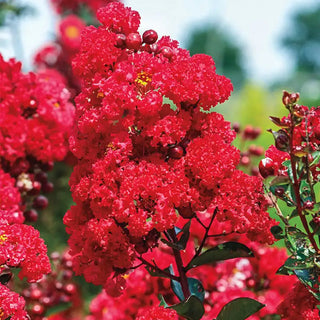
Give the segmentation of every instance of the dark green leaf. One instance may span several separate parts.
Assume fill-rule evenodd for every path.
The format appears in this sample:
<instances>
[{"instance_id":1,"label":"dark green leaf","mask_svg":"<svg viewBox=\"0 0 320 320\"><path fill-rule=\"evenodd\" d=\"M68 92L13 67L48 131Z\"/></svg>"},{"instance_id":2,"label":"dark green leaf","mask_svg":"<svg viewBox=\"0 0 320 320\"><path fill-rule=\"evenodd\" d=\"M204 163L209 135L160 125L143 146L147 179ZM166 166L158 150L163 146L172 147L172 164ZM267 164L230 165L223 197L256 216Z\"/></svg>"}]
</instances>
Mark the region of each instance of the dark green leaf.
<instances>
[{"instance_id":1,"label":"dark green leaf","mask_svg":"<svg viewBox=\"0 0 320 320\"><path fill-rule=\"evenodd\" d=\"M4 272L6 273L2 273L0 276L0 283L4 285L5 285L11 280L12 276L13 276L11 272Z\"/></svg>"},{"instance_id":2,"label":"dark green leaf","mask_svg":"<svg viewBox=\"0 0 320 320\"><path fill-rule=\"evenodd\" d=\"M202 284L198 279L192 278L188 278L188 284L191 295L194 295L202 301L204 300L205 292L205 291ZM178 281L172 280L171 281L171 286L174 292L181 302L182 301L185 299L182 289L181 285Z\"/></svg>"},{"instance_id":3,"label":"dark green leaf","mask_svg":"<svg viewBox=\"0 0 320 320\"><path fill-rule=\"evenodd\" d=\"M253 252L246 246L240 243L234 242L226 242L208 250L201 254L197 257L190 261L190 262L186 268L188 270L194 267L219 261L221 261L241 257L253 257Z\"/></svg>"},{"instance_id":4,"label":"dark green leaf","mask_svg":"<svg viewBox=\"0 0 320 320\"><path fill-rule=\"evenodd\" d=\"M291 214L289 218L290 219L298 216L298 211L299 210L295 209L291 212Z\"/></svg>"},{"instance_id":5,"label":"dark green leaf","mask_svg":"<svg viewBox=\"0 0 320 320\"><path fill-rule=\"evenodd\" d=\"M249 298L239 298L234 300L233 300L224 306L220 312L216 320L242 320L246 319L250 316L258 311L262 308L264 307L264 305L257 301L253 299Z\"/></svg>"},{"instance_id":6,"label":"dark green leaf","mask_svg":"<svg viewBox=\"0 0 320 320\"><path fill-rule=\"evenodd\" d=\"M145 267L148 272L151 276L167 278L169 277L161 273L149 266L147 266ZM164 271L168 272L169 274L171 273L172 275L172 270L169 265L169 267L164 269Z\"/></svg>"},{"instance_id":7,"label":"dark green leaf","mask_svg":"<svg viewBox=\"0 0 320 320\"><path fill-rule=\"evenodd\" d=\"M191 222L191 218L183 227L180 233L183 233L178 241L178 245L182 248L183 251L186 247L186 245L189 239L190 233L189 229L190 229Z\"/></svg>"},{"instance_id":8,"label":"dark green leaf","mask_svg":"<svg viewBox=\"0 0 320 320\"><path fill-rule=\"evenodd\" d=\"M283 233L283 231L281 227L277 225L276 226L272 226L271 228L271 232L275 238L276 239L282 239L286 236Z\"/></svg>"},{"instance_id":9,"label":"dark green leaf","mask_svg":"<svg viewBox=\"0 0 320 320\"><path fill-rule=\"evenodd\" d=\"M174 249L179 250L183 250L183 249L182 245L177 242L178 243L174 243L169 241L165 239L161 239L161 243L162 242L168 246Z\"/></svg>"},{"instance_id":10,"label":"dark green leaf","mask_svg":"<svg viewBox=\"0 0 320 320\"><path fill-rule=\"evenodd\" d=\"M189 320L200 320L202 317L204 313L204 308L202 303L196 296L192 295L187 299L187 300L180 303L172 306L168 308L176 310L178 314L185 318Z\"/></svg>"},{"instance_id":11,"label":"dark green leaf","mask_svg":"<svg viewBox=\"0 0 320 320\"><path fill-rule=\"evenodd\" d=\"M308 268L312 268L314 265L314 261L303 257L300 259L294 256L290 256L285 262L284 267L290 270L304 269Z\"/></svg>"},{"instance_id":12,"label":"dark green leaf","mask_svg":"<svg viewBox=\"0 0 320 320\"><path fill-rule=\"evenodd\" d=\"M71 307L72 305L72 303L70 302L64 302L66 303L61 303L53 307L48 309L45 315L47 317L48 317L55 314L65 311Z\"/></svg>"},{"instance_id":13,"label":"dark green leaf","mask_svg":"<svg viewBox=\"0 0 320 320\"><path fill-rule=\"evenodd\" d=\"M318 269L316 266L315 268L296 270L294 270L294 271L296 275L299 279L307 288L312 295L318 300L320 300L319 284L318 277Z\"/></svg>"},{"instance_id":14,"label":"dark green leaf","mask_svg":"<svg viewBox=\"0 0 320 320\"><path fill-rule=\"evenodd\" d=\"M281 275L293 275L294 273L294 271L292 270L287 269L283 264L276 272L276 274Z\"/></svg>"},{"instance_id":15,"label":"dark green leaf","mask_svg":"<svg viewBox=\"0 0 320 320\"><path fill-rule=\"evenodd\" d=\"M320 228L319 224L315 223L312 219L310 222L311 223L309 223L313 230L314 234L320 235Z\"/></svg>"}]
</instances>

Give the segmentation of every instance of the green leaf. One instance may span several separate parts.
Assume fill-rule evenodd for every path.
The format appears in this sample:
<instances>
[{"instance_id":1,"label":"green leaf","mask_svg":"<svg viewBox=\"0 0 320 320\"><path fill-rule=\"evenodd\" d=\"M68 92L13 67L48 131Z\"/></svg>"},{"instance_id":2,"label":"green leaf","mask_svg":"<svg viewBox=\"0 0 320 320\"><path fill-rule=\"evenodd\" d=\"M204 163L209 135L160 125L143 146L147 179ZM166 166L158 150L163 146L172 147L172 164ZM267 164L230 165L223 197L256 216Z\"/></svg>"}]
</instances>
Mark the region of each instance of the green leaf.
<instances>
[{"instance_id":1,"label":"green leaf","mask_svg":"<svg viewBox=\"0 0 320 320\"><path fill-rule=\"evenodd\" d=\"M177 242L178 243L171 242L165 239L161 239L161 243L162 242L168 246L174 249L179 250L183 250L183 249L182 245Z\"/></svg>"},{"instance_id":2,"label":"green leaf","mask_svg":"<svg viewBox=\"0 0 320 320\"><path fill-rule=\"evenodd\" d=\"M309 222L309 223L313 230L314 234L319 235L320 235L320 226L312 220Z\"/></svg>"},{"instance_id":3,"label":"green leaf","mask_svg":"<svg viewBox=\"0 0 320 320\"><path fill-rule=\"evenodd\" d=\"M200 320L202 317L204 313L204 308L202 303L196 296L192 295L187 299L187 300L175 305L168 307L172 309L176 310L179 315L189 320Z\"/></svg>"},{"instance_id":4,"label":"green leaf","mask_svg":"<svg viewBox=\"0 0 320 320\"><path fill-rule=\"evenodd\" d=\"M145 267L149 274L152 276L156 277L169 278L169 277L157 271L151 267L149 266L147 266ZM172 271L172 266L170 266L166 268L163 270L169 273L169 274L173 274Z\"/></svg>"},{"instance_id":5,"label":"green leaf","mask_svg":"<svg viewBox=\"0 0 320 320\"><path fill-rule=\"evenodd\" d=\"M291 212L289 219L291 219L298 216L298 211L299 210L295 209Z\"/></svg>"},{"instance_id":6,"label":"green leaf","mask_svg":"<svg viewBox=\"0 0 320 320\"><path fill-rule=\"evenodd\" d=\"M294 271L296 275L302 283L306 286L309 291L316 299L320 301L319 283L318 278L318 269L316 266L315 268L296 270L294 270Z\"/></svg>"},{"instance_id":7,"label":"green leaf","mask_svg":"<svg viewBox=\"0 0 320 320\"><path fill-rule=\"evenodd\" d=\"M314 261L303 257L299 258L300 257L290 256L285 262L284 267L290 270L304 269L308 268L312 268L314 265Z\"/></svg>"},{"instance_id":8,"label":"green leaf","mask_svg":"<svg viewBox=\"0 0 320 320\"><path fill-rule=\"evenodd\" d=\"M313 158L313 160L309 165L310 167L315 165L319 164L320 160L320 151L316 151L311 154Z\"/></svg>"},{"instance_id":9,"label":"green leaf","mask_svg":"<svg viewBox=\"0 0 320 320\"><path fill-rule=\"evenodd\" d=\"M278 239L282 239L286 236L283 233L283 231L281 227L277 225L276 226L272 226L270 230L273 235L276 238L274 239L280 240Z\"/></svg>"},{"instance_id":10,"label":"green leaf","mask_svg":"<svg viewBox=\"0 0 320 320\"><path fill-rule=\"evenodd\" d=\"M240 243L234 242L226 242L208 250L201 254L197 257L191 260L189 264L187 265L186 270L202 265L225 260L241 257L253 257L253 252L246 246Z\"/></svg>"},{"instance_id":11,"label":"green leaf","mask_svg":"<svg viewBox=\"0 0 320 320\"><path fill-rule=\"evenodd\" d=\"M309 239L307 235L297 228L289 226L290 227L286 227L286 235L285 242L286 246L291 253L296 254L299 247L307 247L311 245Z\"/></svg>"},{"instance_id":12,"label":"green leaf","mask_svg":"<svg viewBox=\"0 0 320 320\"><path fill-rule=\"evenodd\" d=\"M160 301L159 307L160 306L162 306L166 308L168 307L168 305L165 300L163 296L164 295L159 294L158 297Z\"/></svg>"},{"instance_id":13,"label":"green leaf","mask_svg":"<svg viewBox=\"0 0 320 320\"><path fill-rule=\"evenodd\" d=\"M246 319L264 307L264 305L257 301L253 299L249 298L238 298L233 300L224 306L220 312L216 320L242 320Z\"/></svg>"},{"instance_id":14,"label":"green leaf","mask_svg":"<svg viewBox=\"0 0 320 320\"><path fill-rule=\"evenodd\" d=\"M287 269L283 264L276 272L276 274L281 275L293 275L294 273L294 271L292 270Z\"/></svg>"},{"instance_id":15,"label":"green leaf","mask_svg":"<svg viewBox=\"0 0 320 320\"><path fill-rule=\"evenodd\" d=\"M180 238L178 241L177 245L183 249L181 250L184 250L189 239L190 233L191 219L183 226L182 230L176 235L182 233L181 237Z\"/></svg>"},{"instance_id":16,"label":"green leaf","mask_svg":"<svg viewBox=\"0 0 320 320\"><path fill-rule=\"evenodd\" d=\"M291 160L286 160L281 164L286 167L287 167L287 169L288 175L291 181L294 182L293 171L292 172Z\"/></svg>"},{"instance_id":17,"label":"green leaf","mask_svg":"<svg viewBox=\"0 0 320 320\"><path fill-rule=\"evenodd\" d=\"M202 284L198 279L192 278L188 278L188 285L190 292L191 295L194 295L202 301L204 300L205 292L204 288ZM181 302L182 301L185 299L180 282L173 280L171 280L171 286L174 292Z\"/></svg>"},{"instance_id":18,"label":"green leaf","mask_svg":"<svg viewBox=\"0 0 320 320\"><path fill-rule=\"evenodd\" d=\"M71 307L72 305L72 303L70 302L64 302L66 303L61 303L53 307L48 309L45 315L47 317L51 316L52 315L57 314L61 312L65 311Z\"/></svg>"}]
</instances>

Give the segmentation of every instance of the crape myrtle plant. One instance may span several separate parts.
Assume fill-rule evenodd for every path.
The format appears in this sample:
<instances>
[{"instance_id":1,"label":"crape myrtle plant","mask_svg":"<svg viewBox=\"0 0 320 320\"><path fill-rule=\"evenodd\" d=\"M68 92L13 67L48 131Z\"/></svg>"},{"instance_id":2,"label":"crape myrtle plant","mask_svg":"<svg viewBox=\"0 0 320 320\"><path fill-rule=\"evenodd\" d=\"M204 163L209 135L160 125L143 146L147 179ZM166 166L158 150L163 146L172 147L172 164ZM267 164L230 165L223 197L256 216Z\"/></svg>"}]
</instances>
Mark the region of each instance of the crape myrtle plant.
<instances>
[{"instance_id":1,"label":"crape myrtle plant","mask_svg":"<svg viewBox=\"0 0 320 320\"><path fill-rule=\"evenodd\" d=\"M211 57L199 54L191 57L188 51L180 48L177 42L166 36L159 39L155 30L147 30L141 35L138 31L140 17L138 13L116 1L97 11L97 18L102 24L98 27L90 26L83 30L80 51L73 62L74 72L81 79L82 89L76 100L76 124L69 140L71 149L78 161L70 180L70 185L75 203L64 217L74 269L77 274L83 274L87 281L104 287L106 293L111 296L120 296L125 289L127 280L136 272L144 268L153 276L169 279L170 289L179 302L174 304L162 297L160 306L154 305L147 311L137 315L137 319L174 319L180 316L187 319L201 319L205 312L203 304L205 296L203 282L191 276L198 267L234 258L254 256L252 250L242 243L236 241L218 242L210 246L210 239L228 234L245 235L249 240L270 244L275 240L269 229L278 223L267 214L268 202L264 195L261 179L256 176L250 176L237 169L240 159L240 151L230 144L236 135L220 114L211 111L214 106L225 101L233 90L230 80L215 73L215 66ZM244 319L263 307L261 303L249 298L239 298L224 306L216 319ZM191 237L191 225L195 225L202 230L198 238ZM167 259L161 258L157 251L166 251ZM220 224L228 224L228 231L218 228Z\"/></svg>"},{"instance_id":2,"label":"crape myrtle plant","mask_svg":"<svg viewBox=\"0 0 320 320\"><path fill-rule=\"evenodd\" d=\"M295 291L280 307L281 313L286 314L288 319L300 319L299 316L303 315L303 319L319 319L318 305L320 300L319 279L320 272L319 265L320 252L319 248L320 222L319 184L320 136L320 109L314 107L310 108L298 104L299 94L284 91L282 101L289 114L282 118L270 117L271 121L278 127L276 131L270 130L275 139L275 143L266 152L266 158L262 160L259 165L260 173L265 179L266 188L273 203L277 213L284 226L276 226L271 229L277 239L283 239L287 248L291 255L279 269L278 274L294 274L299 280ZM286 205L290 213L284 215L279 207L278 202ZM302 296L307 297L308 302L305 306L298 302Z\"/></svg>"}]
</instances>

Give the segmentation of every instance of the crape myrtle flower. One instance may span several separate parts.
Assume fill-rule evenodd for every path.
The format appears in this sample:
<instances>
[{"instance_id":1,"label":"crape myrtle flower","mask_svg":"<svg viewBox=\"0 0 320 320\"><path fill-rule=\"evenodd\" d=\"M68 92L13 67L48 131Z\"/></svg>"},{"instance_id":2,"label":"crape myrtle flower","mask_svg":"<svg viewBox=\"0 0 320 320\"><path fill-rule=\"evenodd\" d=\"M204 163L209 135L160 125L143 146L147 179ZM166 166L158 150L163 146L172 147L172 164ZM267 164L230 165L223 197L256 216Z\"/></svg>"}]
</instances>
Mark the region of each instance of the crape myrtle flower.
<instances>
[{"instance_id":1,"label":"crape myrtle flower","mask_svg":"<svg viewBox=\"0 0 320 320\"><path fill-rule=\"evenodd\" d=\"M82 81L82 91L76 99L76 125L69 140L71 150L79 160L69 181L75 204L65 215L64 222L70 237L69 243L77 274L84 274L86 280L98 285L103 285L110 294L118 295L125 286L125 274L134 266L136 257L157 247L161 233L174 227L180 216L187 219L198 215L201 220L218 208L217 219L222 222L230 221L233 232L246 233L250 239L272 244L274 239L269 230L275 223L266 212L268 204L263 195L262 183L258 177L250 177L236 169L240 159L240 152L230 144L235 137L235 133L221 115L212 112L212 108L228 99L232 90L232 85L229 79L216 73L213 58L202 54L191 56L187 50L180 48L178 42L166 36L158 40L155 31L149 30L142 35L138 32L140 17L138 13L118 2L113 2L98 11L97 16L101 23L99 27L90 26L83 30L80 50L73 62L74 72Z\"/></svg>"}]
</instances>

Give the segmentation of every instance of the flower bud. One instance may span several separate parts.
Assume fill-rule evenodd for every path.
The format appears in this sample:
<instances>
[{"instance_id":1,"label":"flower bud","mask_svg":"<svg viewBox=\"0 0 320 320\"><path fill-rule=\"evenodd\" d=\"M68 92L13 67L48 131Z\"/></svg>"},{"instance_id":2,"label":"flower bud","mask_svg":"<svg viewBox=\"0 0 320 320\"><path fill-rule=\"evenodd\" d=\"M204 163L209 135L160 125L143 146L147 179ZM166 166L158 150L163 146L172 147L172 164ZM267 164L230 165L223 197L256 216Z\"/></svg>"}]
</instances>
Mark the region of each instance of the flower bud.
<instances>
[{"instance_id":1,"label":"flower bud","mask_svg":"<svg viewBox=\"0 0 320 320\"><path fill-rule=\"evenodd\" d=\"M268 158L265 158L261 160L259 164L259 171L261 175L263 178L267 178L269 176L274 175L274 163L272 159Z\"/></svg>"},{"instance_id":2,"label":"flower bud","mask_svg":"<svg viewBox=\"0 0 320 320\"><path fill-rule=\"evenodd\" d=\"M156 42L158 38L158 35L156 31L152 30L148 30L143 33L143 42L147 44L152 44Z\"/></svg>"}]
</instances>

